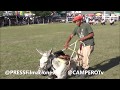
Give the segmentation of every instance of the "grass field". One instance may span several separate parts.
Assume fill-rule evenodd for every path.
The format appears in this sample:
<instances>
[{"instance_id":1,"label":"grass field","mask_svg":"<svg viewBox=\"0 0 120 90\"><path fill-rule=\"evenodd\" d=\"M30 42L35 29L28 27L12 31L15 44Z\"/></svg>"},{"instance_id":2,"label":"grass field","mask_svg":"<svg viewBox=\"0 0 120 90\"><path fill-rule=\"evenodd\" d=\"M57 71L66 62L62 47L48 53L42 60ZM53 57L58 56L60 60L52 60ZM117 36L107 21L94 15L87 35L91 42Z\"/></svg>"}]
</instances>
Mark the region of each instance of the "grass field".
<instances>
[{"instance_id":1,"label":"grass field","mask_svg":"<svg viewBox=\"0 0 120 90\"><path fill-rule=\"evenodd\" d=\"M0 78L5 79L42 79L47 78L46 76L34 75L5 75L5 71L8 70L31 70L36 71L38 70L39 60L41 56L39 54L36 50L36 48L41 49L39 50L45 51L51 49L52 47L54 52L58 50L63 49L63 46L68 36L73 30L75 26L72 22L67 24L51 24L39 25L41 24L34 25L18 26L14 26L4 27L0 28ZM98 75L89 77L88 79L120 79L120 64L119 62L120 58L120 54L119 50L120 50L119 44L120 40L120 22L116 22L115 25L111 26L108 24L104 26L100 25L93 25L92 27L94 31L95 35L95 49L93 53L91 54L90 59L90 67L104 71L104 75ZM72 77L69 79L79 79L79 77ZM75 37L70 43L74 42L77 37ZM71 51L67 50L69 51L66 51L67 54L71 54Z\"/></svg>"}]
</instances>

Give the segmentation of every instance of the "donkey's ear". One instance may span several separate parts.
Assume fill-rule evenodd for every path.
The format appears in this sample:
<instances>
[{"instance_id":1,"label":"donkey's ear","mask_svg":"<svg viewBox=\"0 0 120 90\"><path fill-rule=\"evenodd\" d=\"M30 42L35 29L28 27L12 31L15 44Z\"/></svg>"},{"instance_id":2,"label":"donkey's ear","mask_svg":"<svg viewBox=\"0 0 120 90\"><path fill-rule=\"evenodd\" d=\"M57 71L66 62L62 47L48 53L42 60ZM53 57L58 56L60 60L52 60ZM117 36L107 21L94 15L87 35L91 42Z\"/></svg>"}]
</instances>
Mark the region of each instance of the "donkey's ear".
<instances>
[{"instance_id":1,"label":"donkey's ear","mask_svg":"<svg viewBox=\"0 0 120 90\"><path fill-rule=\"evenodd\" d=\"M51 54L53 50L53 48L52 47L49 51L48 50L49 54Z\"/></svg>"},{"instance_id":2,"label":"donkey's ear","mask_svg":"<svg viewBox=\"0 0 120 90\"><path fill-rule=\"evenodd\" d=\"M36 49L40 55L43 55L43 52L39 50L36 48Z\"/></svg>"}]
</instances>

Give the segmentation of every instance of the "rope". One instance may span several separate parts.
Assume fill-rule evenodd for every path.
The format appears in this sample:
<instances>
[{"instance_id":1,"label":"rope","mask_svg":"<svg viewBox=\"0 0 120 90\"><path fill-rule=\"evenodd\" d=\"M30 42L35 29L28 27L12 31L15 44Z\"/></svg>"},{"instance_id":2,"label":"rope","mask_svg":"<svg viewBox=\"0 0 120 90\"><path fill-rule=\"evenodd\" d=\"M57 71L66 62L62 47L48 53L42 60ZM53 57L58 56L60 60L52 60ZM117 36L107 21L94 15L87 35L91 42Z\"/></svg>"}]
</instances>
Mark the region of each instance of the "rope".
<instances>
[{"instance_id":1,"label":"rope","mask_svg":"<svg viewBox=\"0 0 120 90\"><path fill-rule=\"evenodd\" d=\"M69 46L70 46L74 45L74 49L72 49L69 47L67 48L72 51L73 51L70 57L69 65L68 66L70 65L70 61L71 61L74 54L75 53L77 53L76 48L77 42L80 40L76 40L75 42L70 45ZM82 43L84 47L85 47L85 46L84 42L80 41L80 43ZM66 50L67 49L63 49L62 51ZM87 50L87 49L86 48L86 50Z\"/></svg>"}]
</instances>

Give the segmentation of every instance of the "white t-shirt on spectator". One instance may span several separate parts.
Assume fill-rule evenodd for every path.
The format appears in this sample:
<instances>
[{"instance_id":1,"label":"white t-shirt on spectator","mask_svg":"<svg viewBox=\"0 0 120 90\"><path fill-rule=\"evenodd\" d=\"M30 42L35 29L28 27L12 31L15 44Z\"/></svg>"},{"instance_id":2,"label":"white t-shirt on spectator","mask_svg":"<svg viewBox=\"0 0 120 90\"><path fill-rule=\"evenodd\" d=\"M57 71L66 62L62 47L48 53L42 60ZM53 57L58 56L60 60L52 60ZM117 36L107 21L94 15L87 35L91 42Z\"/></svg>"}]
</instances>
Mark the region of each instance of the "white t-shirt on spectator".
<instances>
[{"instance_id":1,"label":"white t-shirt on spectator","mask_svg":"<svg viewBox=\"0 0 120 90\"><path fill-rule=\"evenodd\" d=\"M110 18L110 23L113 23L114 21L114 19L111 20Z\"/></svg>"},{"instance_id":2,"label":"white t-shirt on spectator","mask_svg":"<svg viewBox=\"0 0 120 90\"><path fill-rule=\"evenodd\" d=\"M101 23L104 23L105 22L104 18L102 21L101 19Z\"/></svg>"}]
</instances>

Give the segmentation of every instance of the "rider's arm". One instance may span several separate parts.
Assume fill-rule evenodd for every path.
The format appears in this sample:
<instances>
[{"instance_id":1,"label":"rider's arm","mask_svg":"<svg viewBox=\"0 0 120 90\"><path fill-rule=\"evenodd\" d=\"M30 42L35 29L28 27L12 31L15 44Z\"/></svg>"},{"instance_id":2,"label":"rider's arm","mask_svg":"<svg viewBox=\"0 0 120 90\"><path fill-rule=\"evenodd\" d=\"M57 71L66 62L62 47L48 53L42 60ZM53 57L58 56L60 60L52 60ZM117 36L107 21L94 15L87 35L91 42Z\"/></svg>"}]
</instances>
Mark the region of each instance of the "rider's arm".
<instances>
[{"instance_id":1,"label":"rider's arm","mask_svg":"<svg viewBox=\"0 0 120 90\"><path fill-rule=\"evenodd\" d=\"M84 41L88 39L93 37L94 35L93 31L92 33L91 33L86 36L82 38L80 38L80 41Z\"/></svg>"},{"instance_id":2,"label":"rider's arm","mask_svg":"<svg viewBox=\"0 0 120 90\"><path fill-rule=\"evenodd\" d=\"M77 31L79 27L78 26L76 27L75 28L71 34L69 36L64 46L64 48L66 48L67 49L69 45L69 43L73 37L74 36L76 35L76 31Z\"/></svg>"},{"instance_id":3,"label":"rider's arm","mask_svg":"<svg viewBox=\"0 0 120 90\"><path fill-rule=\"evenodd\" d=\"M64 46L64 48L68 48L69 44L69 43L73 37L75 35L71 34L70 34Z\"/></svg>"}]
</instances>

